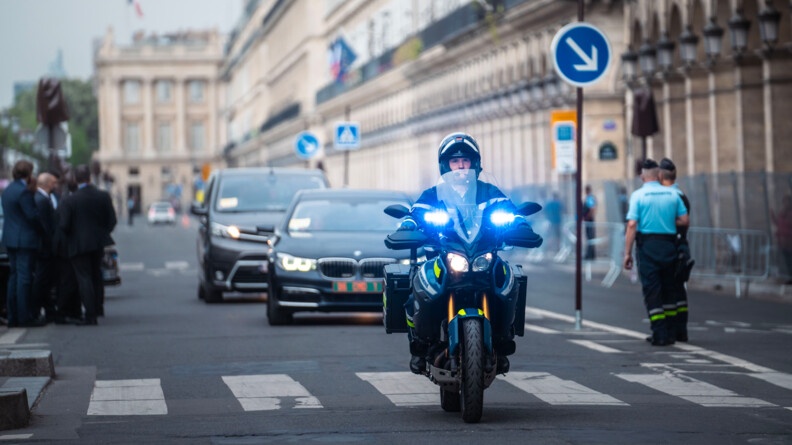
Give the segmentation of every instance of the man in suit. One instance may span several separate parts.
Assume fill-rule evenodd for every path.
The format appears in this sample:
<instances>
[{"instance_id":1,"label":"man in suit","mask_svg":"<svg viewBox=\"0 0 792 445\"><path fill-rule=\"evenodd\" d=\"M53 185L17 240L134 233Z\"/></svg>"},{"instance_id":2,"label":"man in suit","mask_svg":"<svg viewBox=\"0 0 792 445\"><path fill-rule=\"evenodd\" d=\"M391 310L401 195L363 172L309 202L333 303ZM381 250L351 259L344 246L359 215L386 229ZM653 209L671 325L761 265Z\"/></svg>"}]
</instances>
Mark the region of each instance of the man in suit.
<instances>
[{"instance_id":1,"label":"man in suit","mask_svg":"<svg viewBox=\"0 0 792 445\"><path fill-rule=\"evenodd\" d=\"M42 228L40 248L37 255L33 287L33 308L35 314L40 314L43 307L48 322L55 321L57 316L55 302L53 298L52 289L57 279L57 264L53 249L53 242L57 221L54 205L51 195L57 186L57 180L54 175L45 172L40 174L37 179L37 190L34 196L34 200L37 208L40 224Z\"/></svg>"},{"instance_id":2,"label":"man in suit","mask_svg":"<svg viewBox=\"0 0 792 445\"><path fill-rule=\"evenodd\" d=\"M97 325L97 315L104 315L103 300L101 302L103 281L101 271L101 263L105 246L113 244L111 233L117 222L115 212L110 195L106 192L98 189L90 183L91 174L87 165L81 165L75 168L75 178L79 189L62 201L59 225L65 234L69 257L76 276L79 292L85 311L84 323L88 325Z\"/></svg>"},{"instance_id":3,"label":"man in suit","mask_svg":"<svg viewBox=\"0 0 792 445\"><path fill-rule=\"evenodd\" d=\"M58 316L55 323L62 324L83 324L81 302L75 274L71 264L68 251L67 238L59 224L57 224L53 240L55 257L57 264L57 300ZM59 222L61 218L62 207L59 203L78 189L71 170L63 175L63 180L65 187L57 200L56 217Z\"/></svg>"},{"instance_id":4,"label":"man in suit","mask_svg":"<svg viewBox=\"0 0 792 445\"><path fill-rule=\"evenodd\" d=\"M40 225L34 200L32 180L33 165L29 161L21 160L16 163L11 171L13 179L2 193L2 203L4 214L4 223L2 239L8 251L9 261L9 275L7 297L8 327L21 326L30 327L44 325L43 321L34 316L30 299L31 295L33 268L35 264L35 257L40 244Z\"/></svg>"}]
</instances>

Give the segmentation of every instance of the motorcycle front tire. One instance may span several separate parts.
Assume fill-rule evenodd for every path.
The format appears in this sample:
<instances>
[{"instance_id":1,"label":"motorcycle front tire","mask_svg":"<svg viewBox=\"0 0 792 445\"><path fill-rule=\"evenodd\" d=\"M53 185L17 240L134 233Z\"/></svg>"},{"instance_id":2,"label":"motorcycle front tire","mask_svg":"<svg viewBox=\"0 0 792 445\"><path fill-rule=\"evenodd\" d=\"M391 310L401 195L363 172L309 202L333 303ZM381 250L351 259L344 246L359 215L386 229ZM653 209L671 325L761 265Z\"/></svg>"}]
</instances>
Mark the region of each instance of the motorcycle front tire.
<instances>
[{"instance_id":1,"label":"motorcycle front tire","mask_svg":"<svg viewBox=\"0 0 792 445\"><path fill-rule=\"evenodd\" d=\"M482 323L479 318L467 318L462 321L463 336L462 341L463 345L461 361L460 360L462 374L461 389L461 408L463 420L467 423L476 423L480 421L483 410L484 376L484 364L485 358Z\"/></svg>"}]
</instances>

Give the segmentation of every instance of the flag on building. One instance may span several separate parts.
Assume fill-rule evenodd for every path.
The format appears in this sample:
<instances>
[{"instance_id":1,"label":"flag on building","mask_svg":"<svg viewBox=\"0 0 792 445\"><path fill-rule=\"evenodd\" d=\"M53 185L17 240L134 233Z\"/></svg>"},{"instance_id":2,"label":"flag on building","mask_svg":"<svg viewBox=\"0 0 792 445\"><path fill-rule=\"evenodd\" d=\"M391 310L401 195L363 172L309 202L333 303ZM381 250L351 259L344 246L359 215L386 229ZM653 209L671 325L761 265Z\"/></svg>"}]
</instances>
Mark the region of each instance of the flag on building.
<instances>
[{"instance_id":1,"label":"flag on building","mask_svg":"<svg viewBox=\"0 0 792 445\"><path fill-rule=\"evenodd\" d=\"M342 37L339 37L331 43L329 50L329 56L330 70L333 77L337 82L342 82L344 76L356 59L356 55Z\"/></svg>"},{"instance_id":2,"label":"flag on building","mask_svg":"<svg viewBox=\"0 0 792 445\"><path fill-rule=\"evenodd\" d=\"M143 13L139 0L127 0L128 4L128 5L133 6L134 9L136 14L139 18L143 18Z\"/></svg>"}]
</instances>

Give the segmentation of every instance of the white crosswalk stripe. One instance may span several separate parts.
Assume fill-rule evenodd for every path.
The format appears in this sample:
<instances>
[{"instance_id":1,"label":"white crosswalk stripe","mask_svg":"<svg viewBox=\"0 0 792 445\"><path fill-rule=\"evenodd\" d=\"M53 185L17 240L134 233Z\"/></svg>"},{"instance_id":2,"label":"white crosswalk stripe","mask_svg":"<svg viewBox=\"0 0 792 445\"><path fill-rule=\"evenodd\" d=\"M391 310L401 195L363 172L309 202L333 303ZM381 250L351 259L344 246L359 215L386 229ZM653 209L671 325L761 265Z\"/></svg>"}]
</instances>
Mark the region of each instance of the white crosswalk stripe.
<instances>
[{"instance_id":1,"label":"white crosswalk stripe","mask_svg":"<svg viewBox=\"0 0 792 445\"><path fill-rule=\"evenodd\" d=\"M625 393L623 381L639 384L661 393L705 407L767 408L779 405L763 400L738 394L732 391L692 377L687 372L668 365L649 363L642 363L645 373L620 373L608 375L616 378L607 386L614 389L613 382L621 382L618 392ZM258 374L259 375L224 376L220 378L244 411L264 411L288 409L324 409L323 403L298 381L288 374ZM627 402L583 385L579 382L565 379L547 372L526 372L514 371L497 379L504 383L494 385L488 390L492 401L515 388L525 396L532 396L552 406L631 406ZM95 382L87 412L89 416L157 415L169 414L160 379L138 379L134 380L99 380ZM392 405L399 407L437 406L440 402L439 388L425 377L406 372L359 372L354 374L367 385L371 394L379 393ZM739 373L747 377L757 379L792 391L792 375L781 373ZM788 403L779 399L780 407L787 407ZM706 376L718 373L710 371ZM733 376L732 371L723 371Z\"/></svg>"},{"instance_id":2,"label":"white crosswalk stripe","mask_svg":"<svg viewBox=\"0 0 792 445\"><path fill-rule=\"evenodd\" d=\"M322 408L321 404L317 398L312 396L305 387L285 374L266 374L262 375L222 376L223 380L246 411L276 410L281 408L281 403L289 398L294 400L294 408Z\"/></svg>"},{"instance_id":3,"label":"white crosswalk stripe","mask_svg":"<svg viewBox=\"0 0 792 445\"><path fill-rule=\"evenodd\" d=\"M99 380L95 382L88 409L87 415L162 415L167 414L167 407L159 379L137 379L135 380L109 380L105 381Z\"/></svg>"},{"instance_id":4,"label":"white crosswalk stripe","mask_svg":"<svg viewBox=\"0 0 792 445\"><path fill-rule=\"evenodd\" d=\"M548 373L540 372L512 372L506 375L497 377L552 405L608 405L627 406L628 404L610 396L591 389L572 381L561 379Z\"/></svg>"},{"instance_id":5,"label":"white crosswalk stripe","mask_svg":"<svg viewBox=\"0 0 792 445\"><path fill-rule=\"evenodd\" d=\"M368 382L397 406L409 406L432 405L439 403L439 388L424 377L407 372L368 372L355 374L361 379Z\"/></svg>"},{"instance_id":6,"label":"white crosswalk stripe","mask_svg":"<svg viewBox=\"0 0 792 445\"><path fill-rule=\"evenodd\" d=\"M696 379L686 375L680 375L667 372L656 374L616 374L616 376L630 382L639 383L661 392L707 407L760 407L777 406L771 403L754 398L741 396L733 392Z\"/></svg>"}]
</instances>

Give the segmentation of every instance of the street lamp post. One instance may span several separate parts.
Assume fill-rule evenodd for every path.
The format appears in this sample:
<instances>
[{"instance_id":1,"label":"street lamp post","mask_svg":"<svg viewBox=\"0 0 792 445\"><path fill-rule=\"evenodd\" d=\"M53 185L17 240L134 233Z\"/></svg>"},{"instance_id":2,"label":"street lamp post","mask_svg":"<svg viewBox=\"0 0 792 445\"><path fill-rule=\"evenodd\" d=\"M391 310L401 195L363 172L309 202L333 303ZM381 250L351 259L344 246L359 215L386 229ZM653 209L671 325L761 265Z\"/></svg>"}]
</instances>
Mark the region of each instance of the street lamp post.
<instances>
[{"instance_id":1,"label":"street lamp post","mask_svg":"<svg viewBox=\"0 0 792 445\"><path fill-rule=\"evenodd\" d=\"M709 65L713 66L721 52L722 38L724 32L723 28L718 25L714 18L710 18L710 20L703 29L705 50Z\"/></svg>"},{"instance_id":2,"label":"street lamp post","mask_svg":"<svg viewBox=\"0 0 792 445\"><path fill-rule=\"evenodd\" d=\"M686 27L679 38L680 46L680 55L683 62L687 68L690 68L695 62L697 58L697 47L699 39L692 31L690 27Z\"/></svg>"},{"instance_id":3,"label":"street lamp post","mask_svg":"<svg viewBox=\"0 0 792 445\"><path fill-rule=\"evenodd\" d=\"M767 54L771 53L778 39L778 28L781 16L780 12L774 9L773 5L768 3L764 9L760 12L759 17L760 34Z\"/></svg>"},{"instance_id":4,"label":"street lamp post","mask_svg":"<svg viewBox=\"0 0 792 445\"><path fill-rule=\"evenodd\" d=\"M738 10L729 21L728 25L730 29L732 47L735 59L740 59L747 47L748 30L749 30L751 24Z\"/></svg>"}]
</instances>

